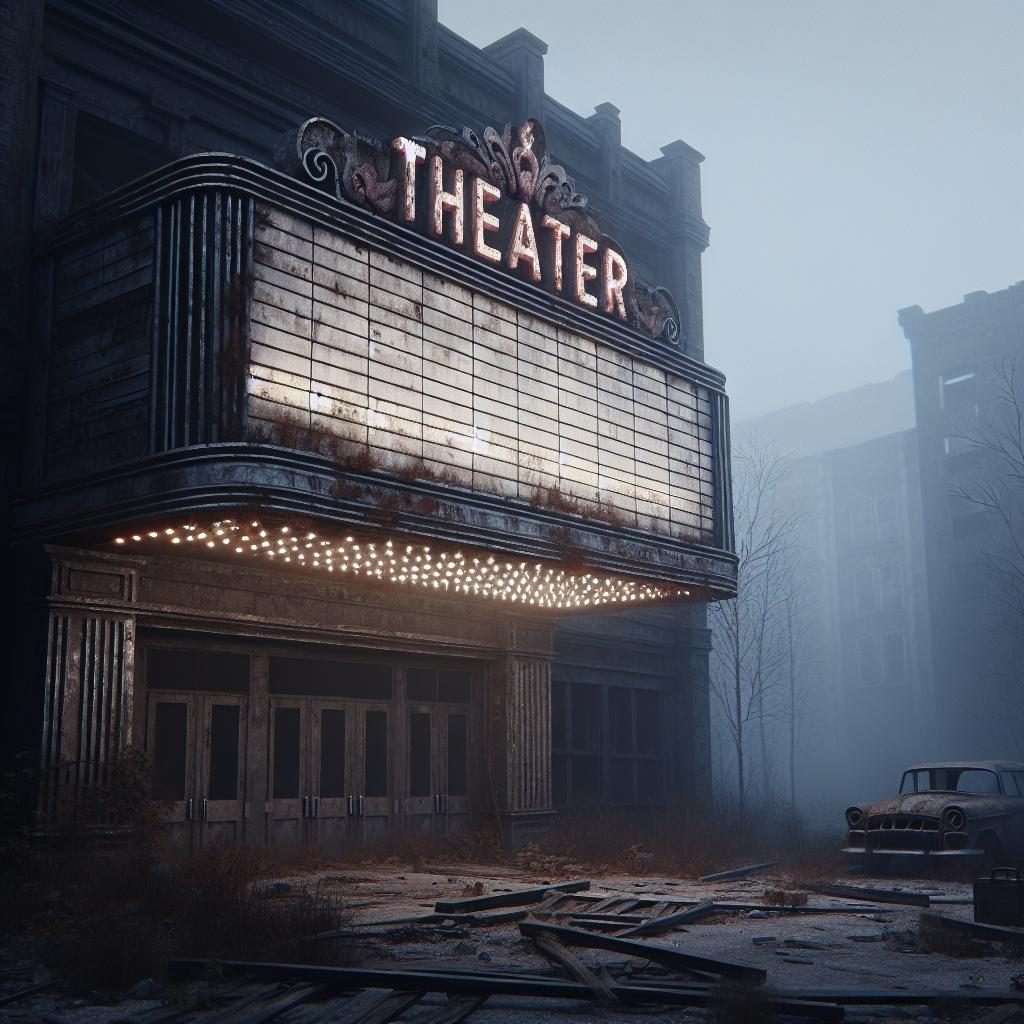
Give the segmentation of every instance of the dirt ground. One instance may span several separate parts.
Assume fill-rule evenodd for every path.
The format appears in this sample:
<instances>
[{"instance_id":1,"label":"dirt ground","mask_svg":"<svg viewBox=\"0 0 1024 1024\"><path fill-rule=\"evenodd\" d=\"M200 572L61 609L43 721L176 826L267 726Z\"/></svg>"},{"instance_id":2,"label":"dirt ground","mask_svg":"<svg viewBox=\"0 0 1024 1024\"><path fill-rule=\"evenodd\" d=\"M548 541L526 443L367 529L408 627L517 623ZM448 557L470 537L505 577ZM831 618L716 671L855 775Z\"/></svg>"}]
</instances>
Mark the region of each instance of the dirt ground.
<instances>
[{"instance_id":1,"label":"dirt ground","mask_svg":"<svg viewBox=\"0 0 1024 1024\"><path fill-rule=\"evenodd\" d=\"M765 910L725 912L649 940L678 947L684 951L762 968L768 971L768 987L783 989L1009 990L1024 987L1024 955L995 946L984 947L983 954L966 956L967 948L933 952L919 939L919 908L888 904L871 913L851 913L841 901L811 895L814 905L836 905L836 913L806 914ZM544 969L551 967L513 923L480 928L385 924L431 913L436 900L495 894L569 879L510 868L432 865L413 870L398 864L344 865L279 878L282 890L315 885L344 892L363 964L513 967ZM591 893L609 897L617 895L759 904L768 889L789 887L789 879L770 874L710 883L661 875L614 874L592 877ZM494 998L470 1016L471 1024L489 1024L513 1020L599 1022L644 1018L655 1022L714 1020L712 1010L606 1010L589 1003ZM159 987L137 998L102 1007L85 998L70 999L48 989L0 1010L0 1020L52 1024L111 1024L158 1008L168 994ZM935 910L971 920L969 883L862 877L842 883L929 894ZM848 1007L846 1019L856 1021L937 1019L936 1011L923 1007ZM429 996L399 1019L414 1022L437 1010L443 998ZM317 1016L317 1008L305 1005L276 1018L284 1024L304 1024ZM951 1011L950 1018L967 1021L994 1019L991 1007ZM592 966L604 962L622 962L622 955L580 950L581 958ZM25 985L28 975L8 980L0 969L0 997ZM1001 1020L1024 1020L1024 1011L1006 1011ZM44 968L37 968L33 980L41 983L50 979Z\"/></svg>"}]
</instances>

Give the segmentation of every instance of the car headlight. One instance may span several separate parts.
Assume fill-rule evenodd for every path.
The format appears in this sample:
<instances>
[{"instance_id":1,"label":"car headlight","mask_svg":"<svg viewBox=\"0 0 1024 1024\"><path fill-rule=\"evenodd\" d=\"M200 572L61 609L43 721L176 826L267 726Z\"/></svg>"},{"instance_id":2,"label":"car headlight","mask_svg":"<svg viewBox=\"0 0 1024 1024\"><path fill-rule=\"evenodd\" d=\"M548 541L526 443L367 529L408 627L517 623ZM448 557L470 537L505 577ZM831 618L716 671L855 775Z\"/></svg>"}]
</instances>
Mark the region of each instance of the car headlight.
<instances>
[{"instance_id":1,"label":"car headlight","mask_svg":"<svg viewBox=\"0 0 1024 1024\"><path fill-rule=\"evenodd\" d=\"M847 809L845 813L847 823L850 828L856 828L861 825L864 819L864 812L858 807L854 806Z\"/></svg>"},{"instance_id":2,"label":"car headlight","mask_svg":"<svg viewBox=\"0 0 1024 1024\"><path fill-rule=\"evenodd\" d=\"M943 813L943 821L947 829L954 831L961 831L965 824L966 818L962 809L955 807L949 807Z\"/></svg>"}]
</instances>

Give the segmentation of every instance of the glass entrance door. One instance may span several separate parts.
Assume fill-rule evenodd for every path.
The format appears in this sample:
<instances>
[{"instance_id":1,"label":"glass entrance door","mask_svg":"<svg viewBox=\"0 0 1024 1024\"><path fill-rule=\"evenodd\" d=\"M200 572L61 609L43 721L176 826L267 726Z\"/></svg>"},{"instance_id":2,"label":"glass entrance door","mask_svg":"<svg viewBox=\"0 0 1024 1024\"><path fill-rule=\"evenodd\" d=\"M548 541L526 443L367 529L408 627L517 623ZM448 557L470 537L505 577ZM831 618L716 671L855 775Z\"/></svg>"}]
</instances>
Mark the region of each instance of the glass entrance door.
<instances>
[{"instance_id":1,"label":"glass entrance door","mask_svg":"<svg viewBox=\"0 0 1024 1024\"><path fill-rule=\"evenodd\" d=\"M246 698L230 695L150 691L146 748L152 764L151 794L159 809L169 844L183 851L211 841L242 839L244 816L244 770L246 751Z\"/></svg>"}]
</instances>

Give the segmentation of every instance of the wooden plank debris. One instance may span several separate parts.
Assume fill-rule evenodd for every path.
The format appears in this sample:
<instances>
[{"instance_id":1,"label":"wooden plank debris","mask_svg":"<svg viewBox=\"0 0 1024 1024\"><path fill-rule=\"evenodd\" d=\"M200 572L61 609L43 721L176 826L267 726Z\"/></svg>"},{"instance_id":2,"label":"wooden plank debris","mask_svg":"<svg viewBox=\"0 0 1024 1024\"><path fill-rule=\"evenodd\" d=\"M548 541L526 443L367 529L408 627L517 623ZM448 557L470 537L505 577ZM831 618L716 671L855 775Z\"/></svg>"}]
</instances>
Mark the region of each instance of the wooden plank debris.
<instances>
[{"instance_id":1,"label":"wooden plank debris","mask_svg":"<svg viewBox=\"0 0 1024 1024\"><path fill-rule=\"evenodd\" d=\"M921 893L837 884L824 884L798 881L793 883L798 888L826 896L922 907L930 906L931 901L929 896Z\"/></svg>"},{"instance_id":2,"label":"wooden plank debris","mask_svg":"<svg viewBox=\"0 0 1024 1024\"><path fill-rule=\"evenodd\" d=\"M434 1014L418 1018L417 1024L458 1024L475 1011L481 1008L487 1000L487 996L457 996L449 999L446 1005L439 1008Z\"/></svg>"},{"instance_id":3,"label":"wooden plank debris","mask_svg":"<svg viewBox=\"0 0 1024 1024\"><path fill-rule=\"evenodd\" d=\"M571 978L589 987L593 993L596 1000L609 1007L622 1005L606 980L598 976L560 942L545 935L537 935L533 940L535 945L546 957L562 967Z\"/></svg>"},{"instance_id":4,"label":"wooden plank debris","mask_svg":"<svg viewBox=\"0 0 1024 1024\"><path fill-rule=\"evenodd\" d=\"M922 911L920 918L921 924L930 924L936 927L986 941L1007 943L1024 948L1024 928L1015 928L985 924L932 911Z\"/></svg>"},{"instance_id":5,"label":"wooden plank debris","mask_svg":"<svg viewBox=\"0 0 1024 1024\"><path fill-rule=\"evenodd\" d=\"M685 953L675 947L649 943L526 920L520 923L519 928L521 934L529 938L546 935L557 938L567 944L607 950L652 961L678 970L694 969L700 971L759 984L766 980L768 974L764 969Z\"/></svg>"},{"instance_id":6,"label":"wooden plank debris","mask_svg":"<svg viewBox=\"0 0 1024 1024\"><path fill-rule=\"evenodd\" d=\"M584 1000L593 999L592 989L578 982L562 979L539 980L496 975L482 971L475 975L452 972L422 972L398 969L392 970L298 964L263 963L242 961L211 961L199 959L179 959L170 961L168 969L172 976L216 967L220 972L237 972L263 978L326 983L338 988L379 988L439 992L455 995L501 995ZM694 984L629 984L615 983L610 986L614 994L625 1003L704 1007L712 1006L717 996L715 986ZM767 992L765 1004L770 1011L780 1015L797 1016L823 1020L843 1020L843 1012L840 1006L811 999L789 1000Z\"/></svg>"},{"instance_id":7,"label":"wooden plank debris","mask_svg":"<svg viewBox=\"0 0 1024 1024\"><path fill-rule=\"evenodd\" d=\"M745 866L700 877L700 882L709 882L744 877L770 869L778 866L780 862L776 861Z\"/></svg>"},{"instance_id":8,"label":"wooden plank debris","mask_svg":"<svg viewBox=\"0 0 1024 1024\"><path fill-rule=\"evenodd\" d=\"M7 995L0 998L0 1006L4 1006L9 1005L21 999L42 991L50 987L51 981L39 984L30 986Z\"/></svg>"},{"instance_id":9,"label":"wooden plank debris","mask_svg":"<svg viewBox=\"0 0 1024 1024\"><path fill-rule=\"evenodd\" d=\"M644 922L620 933L618 938L627 938L636 936L660 934L672 930L685 924L694 922L714 912L716 908L712 901L706 901L693 907Z\"/></svg>"},{"instance_id":10,"label":"wooden plank debris","mask_svg":"<svg viewBox=\"0 0 1024 1024\"><path fill-rule=\"evenodd\" d=\"M435 912L443 914L455 914L526 906L542 902L555 893L572 893L589 890L591 883L587 880L555 884L548 886L453 901L438 901L435 905Z\"/></svg>"},{"instance_id":11,"label":"wooden plank debris","mask_svg":"<svg viewBox=\"0 0 1024 1024\"><path fill-rule=\"evenodd\" d=\"M362 993L353 1000L340 1013L332 1015L332 1021L336 1024L388 1024L420 1000L424 993L420 991L395 991L390 993L366 992Z\"/></svg>"}]
</instances>

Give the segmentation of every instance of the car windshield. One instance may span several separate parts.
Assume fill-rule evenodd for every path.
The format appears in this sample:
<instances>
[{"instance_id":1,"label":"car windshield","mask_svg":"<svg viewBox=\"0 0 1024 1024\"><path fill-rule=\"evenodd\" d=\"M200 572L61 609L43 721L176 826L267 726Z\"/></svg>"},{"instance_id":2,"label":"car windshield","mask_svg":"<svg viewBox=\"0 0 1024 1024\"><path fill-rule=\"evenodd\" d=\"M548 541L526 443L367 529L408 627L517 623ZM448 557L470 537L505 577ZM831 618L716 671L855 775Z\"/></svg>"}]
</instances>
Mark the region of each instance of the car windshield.
<instances>
[{"instance_id":1,"label":"car windshield","mask_svg":"<svg viewBox=\"0 0 1024 1024\"><path fill-rule=\"evenodd\" d=\"M940 767L936 768L909 770L904 773L900 789L901 794L929 792L958 792L981 795L1000 795L999 779L995 772L988 769L955 767Z\"/></svg>"}]
</instances>

